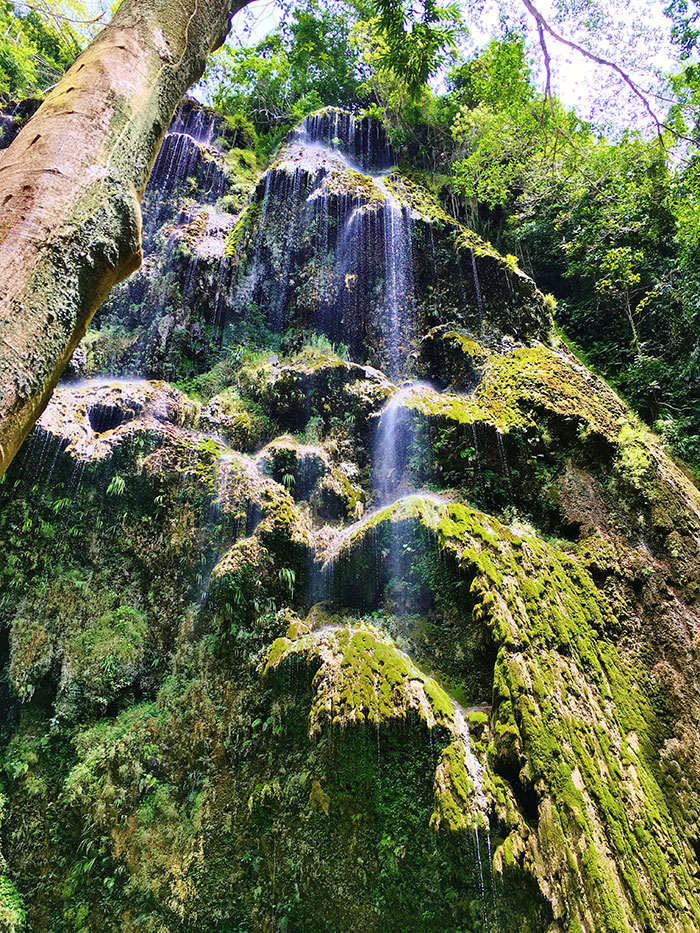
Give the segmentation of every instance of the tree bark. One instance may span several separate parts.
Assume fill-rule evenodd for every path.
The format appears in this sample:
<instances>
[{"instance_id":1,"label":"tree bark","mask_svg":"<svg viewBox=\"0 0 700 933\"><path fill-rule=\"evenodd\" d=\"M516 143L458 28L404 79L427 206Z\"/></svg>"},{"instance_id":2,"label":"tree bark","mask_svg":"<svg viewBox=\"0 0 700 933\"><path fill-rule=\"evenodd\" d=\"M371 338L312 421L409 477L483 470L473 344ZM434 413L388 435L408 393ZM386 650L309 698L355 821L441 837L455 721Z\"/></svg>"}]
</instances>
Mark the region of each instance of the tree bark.
<instances>
[{"instance_id":1,"label":"tree bark","mask_svg":"<svg viewBox=\"0 0 700 933\"><path fill-rule=\"evenodd\" d=\"M232 15L250 0L124 0L112 21L83 52L7 150L0 154L0 471L2 475L48 401L52 391L94 313L113 285L134 271L142 261L140 201L161 142L176 107L186 91L203 73L207 55L222 43L229 30Z\"/></svg>"}]
</instances>

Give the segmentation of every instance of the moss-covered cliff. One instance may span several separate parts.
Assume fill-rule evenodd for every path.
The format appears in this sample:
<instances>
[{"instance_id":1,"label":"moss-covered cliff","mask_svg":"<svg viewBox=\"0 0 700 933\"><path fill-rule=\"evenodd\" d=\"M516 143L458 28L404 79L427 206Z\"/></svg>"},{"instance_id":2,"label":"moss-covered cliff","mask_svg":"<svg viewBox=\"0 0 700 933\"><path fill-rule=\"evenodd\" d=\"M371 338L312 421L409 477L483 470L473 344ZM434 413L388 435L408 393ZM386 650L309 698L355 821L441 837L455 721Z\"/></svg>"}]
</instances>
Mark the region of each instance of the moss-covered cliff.
<instances>
[{"instance_id":1,"label":"moss-covered cliff","mask_svg":"<svg viewBox=\"0 0 700 933\"><path fill-rule=\"evenodd\" d=\"M0 925L12 931L484 931L522 933L692 931L700 928L700 763L697 755L700 550L700 493L604 382L588 371L553 334L545 299L516 267L454 221L407 169L398 170L381 126L330 110L297 129L257 182L251 159L216 117L189 104L176 120L148 194L146 222L151 252L145 267L111 299L0 489L4 557L0 569L0 697L7 714L0 724Z\"/></svg>"}]
</instances>

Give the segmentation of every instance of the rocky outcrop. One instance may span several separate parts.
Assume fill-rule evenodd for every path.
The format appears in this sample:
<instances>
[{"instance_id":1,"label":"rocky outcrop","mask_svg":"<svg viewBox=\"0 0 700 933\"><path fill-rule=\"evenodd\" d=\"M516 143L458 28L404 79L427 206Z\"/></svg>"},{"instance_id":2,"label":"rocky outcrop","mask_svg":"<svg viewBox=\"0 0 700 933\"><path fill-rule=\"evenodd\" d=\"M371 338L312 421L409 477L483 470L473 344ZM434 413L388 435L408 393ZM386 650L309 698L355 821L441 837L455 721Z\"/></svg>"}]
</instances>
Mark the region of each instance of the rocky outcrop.
<instances>
[{"instance_id":1,"label":"rocky outcrop","mask_svg":"<svg viewBox=\"0 0 700 933\"><path fill-rule=\"evenodd\" d=\"M242 206L205 201L204 188L229 172L234 141L219 117L190 104L181 112L153 183L161 192L147 266L105 313L1 488L5 563L0 569L0 700L10 712L1 732L5 779L0 874L18 925L25 907L32 930L489 930L504 933L691 931L700 927L700 764L697 759L700 495L689 477L612 391L551 334L546 302L518 268L453 220L408 169L394 170L395 156L379 125L330 110L310 118L292 134ZM80 378L96 368L128 369L147 357L145 373L178 376L178 387L157 379ZM198 204L182 207L189 176Z\"/></svg>"}]
</instances>

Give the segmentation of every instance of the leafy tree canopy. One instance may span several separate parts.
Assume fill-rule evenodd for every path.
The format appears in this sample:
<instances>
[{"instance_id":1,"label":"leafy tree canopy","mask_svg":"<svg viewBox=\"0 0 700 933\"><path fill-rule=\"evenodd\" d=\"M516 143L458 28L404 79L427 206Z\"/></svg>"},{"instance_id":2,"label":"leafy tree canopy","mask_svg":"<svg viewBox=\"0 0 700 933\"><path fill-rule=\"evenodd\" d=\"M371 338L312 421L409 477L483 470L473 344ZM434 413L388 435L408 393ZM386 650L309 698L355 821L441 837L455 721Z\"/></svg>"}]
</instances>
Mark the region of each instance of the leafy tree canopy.
<instances>
[{"instance_id":1,"label":"leafy tree canopy","mask_svg":"<svg viewBox=\"0 0 700 933\"><path fill-rule=\"evenodd\" d=\"M268 153L290 127L308 113L325 105L356 107L362 80L367 72L357 61L350 41L356 18L351 10L343 4L308 0L296 6L284 20L279 29L252 46L225 46L214 56L206 80L212 87L214 104L228 115L241 114L251 121L260 139L259 146L262 155Z\"/></svg>"},{"instance_id":2,"label":"leafy tree canopy","mask_svg":"<svg viewBox=\"0 0 700 933\"><path fill-rule=\"evenodd\" d=\"M30 4L0 0L0 93L13 97L27 97L40 95L58 80L80 51L85 37L84 27L94 21L82 3L69 0L36 0Z\"/></svg>"}]
</instances>

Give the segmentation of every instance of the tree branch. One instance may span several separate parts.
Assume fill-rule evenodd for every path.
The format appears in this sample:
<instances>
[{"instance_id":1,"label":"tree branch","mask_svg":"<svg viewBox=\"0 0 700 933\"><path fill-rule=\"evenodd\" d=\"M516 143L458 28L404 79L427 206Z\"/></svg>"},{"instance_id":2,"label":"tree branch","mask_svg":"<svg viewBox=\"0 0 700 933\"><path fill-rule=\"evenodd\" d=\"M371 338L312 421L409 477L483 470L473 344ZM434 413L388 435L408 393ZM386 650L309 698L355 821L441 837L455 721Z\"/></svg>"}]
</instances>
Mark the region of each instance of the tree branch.
<instances>
[{"instance_id":1,"label":"tree branch","mask_svg":"<svg viewBox=\"0 0 700 933\"><path fill-rule=\"evenodd\" d=\"M641 102L644 108L654 123L659 140L664 149L663 131L668 129L675 137L690 142L694 141L681 134L658 117L648 101L646 94L628 74L618 65L614 62L599 56L555 31L536 7L531 0L522 0L525 7L535 21L545 57L545 66L547 77L547 94L549 91L551 79L550 66L551 59L546 49L544 38L545 33L552 37L555 41L575 51L597 64L614 72Z\"/></svg>"},{"instance_id":2,"label":"tree branch","mask_svg":"<svg viewBox=\"0 0 700 933\"><path fill-rule=\"evenodd\" d=\"M69 17L68 15L54 10L48 10L44 7L31 3L26 0L13 0L14 5L24 7L32 11L44 16L50 17L55 20L60 20L78 25L95 25L103 20L105 15L104 11L94 18L88 19L78 19Z\"/></svg>"}]
</instances>

